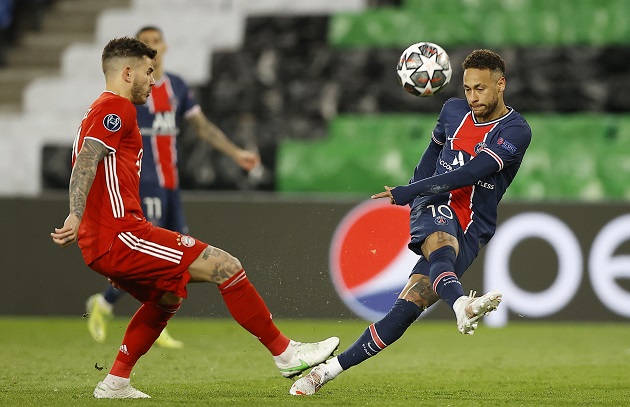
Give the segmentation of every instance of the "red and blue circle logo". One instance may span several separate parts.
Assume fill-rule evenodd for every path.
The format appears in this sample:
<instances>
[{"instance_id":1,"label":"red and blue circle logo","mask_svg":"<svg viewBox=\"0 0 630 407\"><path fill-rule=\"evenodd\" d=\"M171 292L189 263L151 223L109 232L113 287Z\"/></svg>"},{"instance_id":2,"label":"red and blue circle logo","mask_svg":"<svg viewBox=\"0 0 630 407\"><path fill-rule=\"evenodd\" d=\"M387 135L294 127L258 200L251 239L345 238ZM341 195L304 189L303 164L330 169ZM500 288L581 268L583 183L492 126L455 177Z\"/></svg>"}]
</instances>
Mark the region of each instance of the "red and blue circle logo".
<instances>
[{"instance_id":1,"label":"red and blue circle logo","mask_svg":"<svg viewBox=\"0 0 630 407\"><path fill-rule=\"evenodd\" d=\"M373 322L379 320L387 313L398 297L419 257L407 248L409 240L409 208L390 204L388 200L371 200L354 207L342 220L336 229L331 242L329 253L330 271L334 287L342 300L355 314L362 318Z\"/></svg>"}]
</instances>

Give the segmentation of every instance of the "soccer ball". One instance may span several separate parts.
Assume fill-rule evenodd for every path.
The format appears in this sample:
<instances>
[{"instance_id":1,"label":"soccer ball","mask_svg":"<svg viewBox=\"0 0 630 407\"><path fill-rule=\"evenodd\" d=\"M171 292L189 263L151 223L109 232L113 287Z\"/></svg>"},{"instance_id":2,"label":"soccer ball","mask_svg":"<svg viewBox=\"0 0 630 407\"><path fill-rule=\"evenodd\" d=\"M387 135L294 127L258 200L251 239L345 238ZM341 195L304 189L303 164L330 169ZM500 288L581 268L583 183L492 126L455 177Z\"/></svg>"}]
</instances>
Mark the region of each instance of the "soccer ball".
<instances>
[{"instance_id":1,"label":"soccer ball","mask_svg":"<svg viewBox=\"0 0 630 407\"><path fill-rule=\"evenodd\" d=\"M405 90L413 95L422 97L431 96L438 92L448 84L452 75L452 71L449 56L441 47L433 43L427 42L419 42L408 47L402 54L397 66L397 77L400 84Z\"/></svg>"}]
</instances>

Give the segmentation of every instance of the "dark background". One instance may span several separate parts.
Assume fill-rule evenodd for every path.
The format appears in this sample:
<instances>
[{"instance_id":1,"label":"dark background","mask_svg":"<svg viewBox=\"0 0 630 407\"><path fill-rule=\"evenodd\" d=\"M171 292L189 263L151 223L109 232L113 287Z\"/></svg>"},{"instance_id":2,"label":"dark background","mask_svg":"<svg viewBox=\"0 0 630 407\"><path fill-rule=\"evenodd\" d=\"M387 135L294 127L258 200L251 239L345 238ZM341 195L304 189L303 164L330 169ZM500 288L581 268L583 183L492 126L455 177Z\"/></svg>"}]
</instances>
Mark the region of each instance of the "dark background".
<instances>
[{"instance_id":1,"label":"dark background","mask_svg":"<svg viewBox=\"0 0 630 407\"><path fill-rule=\"evenodd\" d=\"M241 260L250 278L267 303L274 316L286 318L357 318L338 297L332 283L328 268L329 245L337 224L361 200L296 197L281 198L271 194L255 194L241 193L228 194L186 193L183 198L192 236L227 250ZM0 211L5 229L0 238L0 285L4 289L0 301L0 315L67 315L81 317L88 296L104 289L106 280L85 266L77 246L61 249L52 243L49 234L55 226L60 226L68 212L67 196L61 193L47 195L38 199L16 198L0 199ZM595 236L610 220L627 213L623 204L521 203L507 202L500 207L500 221L524 212L543 212L554 216L568 225L581 244L583 261L582 284L570 304L545 320L612 321L625 319L606 308L593 293L587 271L588 255ZM546 289L556 278L557 256L548 244L538 239L528 239L516 247L510 259L510 271L512 278L522 289L534 292ZM229 316L216 287L210 284L189 285L189 296L178 314L182 317L217 317ZM462 280L465 289L483 290L483 251ZM136 301L127 295L117 306L116 313L121 315L132 314L137 307ZM452 318L451 311L441 304L431 314L431 318ZM628 244L622 244L617 251L628 253Z\"/></svg>"}]
</instances>

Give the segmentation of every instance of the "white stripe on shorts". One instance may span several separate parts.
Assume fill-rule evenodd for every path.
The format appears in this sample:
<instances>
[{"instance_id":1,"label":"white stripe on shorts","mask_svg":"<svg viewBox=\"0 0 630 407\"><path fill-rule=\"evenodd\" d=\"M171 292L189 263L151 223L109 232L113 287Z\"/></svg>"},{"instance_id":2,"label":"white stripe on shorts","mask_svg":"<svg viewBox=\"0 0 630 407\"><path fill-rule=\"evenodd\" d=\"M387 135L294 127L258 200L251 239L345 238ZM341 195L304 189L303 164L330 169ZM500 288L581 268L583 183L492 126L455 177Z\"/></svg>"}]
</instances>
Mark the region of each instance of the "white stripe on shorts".
<instances>
[{"instance_id":1,"label":"white stripe on shorts","mask_svg":"<svg viewBox=\"0 0 630 407\"><path fill-rule=\"evenodd\" d=\"M123 232L118 235L118 238L130 248L155 257L178 264L180 263L184 252L152 242L141 239L135 236L130 232Z\"/></svg>"}]
</instances>

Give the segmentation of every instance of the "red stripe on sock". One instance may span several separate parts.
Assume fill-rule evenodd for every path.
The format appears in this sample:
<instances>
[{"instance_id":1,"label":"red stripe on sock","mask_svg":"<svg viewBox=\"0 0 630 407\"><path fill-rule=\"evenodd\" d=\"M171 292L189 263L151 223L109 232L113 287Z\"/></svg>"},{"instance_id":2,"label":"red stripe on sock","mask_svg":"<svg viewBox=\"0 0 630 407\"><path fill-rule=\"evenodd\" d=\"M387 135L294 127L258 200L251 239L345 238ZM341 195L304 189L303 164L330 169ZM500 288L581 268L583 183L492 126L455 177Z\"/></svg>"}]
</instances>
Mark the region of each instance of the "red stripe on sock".
<instances>
[{"instance_id":1,"label":"red stripe on sock","mask_svg":"<svg viewBox=\"0 0 630 407\"><path fill-rule=\"evenodd\" d=\"M383 349L388 346L382 341L377 332L374 324L370 324L369 328L372 339L375 343L380 349Z\"/></svg>"},{"instance_id":2,"label":"red stripe on sock","mask_svg":"<svg viewBox=\"0 0 630 407\"><path fill-rule=\"evenodd\" d=\"M433 284L433 289L437 294L437 286L440 281L446 277L451 276L453 276L457 278L457 276L454 272L448 271L450 272L444 272L439 275L438 276L435 280Z\"/></svg>"}]
</instances>

